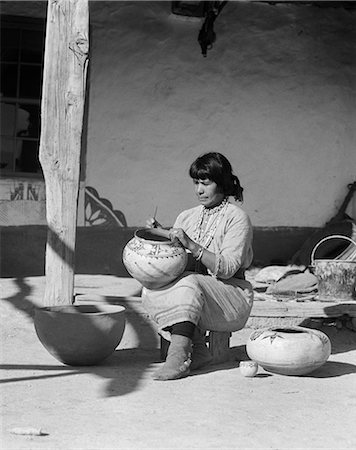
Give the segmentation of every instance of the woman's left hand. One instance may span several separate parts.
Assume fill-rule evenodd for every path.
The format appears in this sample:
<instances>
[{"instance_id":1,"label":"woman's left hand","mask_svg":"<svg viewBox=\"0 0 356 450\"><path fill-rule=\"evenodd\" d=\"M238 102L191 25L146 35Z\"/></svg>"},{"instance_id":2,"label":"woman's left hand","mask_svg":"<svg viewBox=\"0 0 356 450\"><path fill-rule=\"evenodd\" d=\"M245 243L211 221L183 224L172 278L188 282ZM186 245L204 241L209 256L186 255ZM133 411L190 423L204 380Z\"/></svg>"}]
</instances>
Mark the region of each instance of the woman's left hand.
<instances>
[{"instance_id":1,"label":"woman's left hand","mask_svg":"<svg viewBox=\"0 0 356 450\"><path fill-rule=\"evenodd\" d=\"M169 235L172 242L179 241L185 248L189 249L193 243L193 242L181 228L171 228L169 231Z\"/></svg>"}]
</instances>

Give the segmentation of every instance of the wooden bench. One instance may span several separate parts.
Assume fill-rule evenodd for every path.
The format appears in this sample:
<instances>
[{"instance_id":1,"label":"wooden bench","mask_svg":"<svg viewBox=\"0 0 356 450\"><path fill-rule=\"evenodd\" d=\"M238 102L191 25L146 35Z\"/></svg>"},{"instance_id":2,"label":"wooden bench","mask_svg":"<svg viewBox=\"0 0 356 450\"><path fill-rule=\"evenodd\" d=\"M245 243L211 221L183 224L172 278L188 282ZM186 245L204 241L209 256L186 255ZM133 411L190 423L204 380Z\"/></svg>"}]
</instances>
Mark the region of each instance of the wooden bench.
<instances>
[{"instance_id":1,"label":"wooden bench","mask_svg":"<svg viewBox=\"0 0 356 450\"><path fill-rule=\"evenodd\" d=\"M207 344L213 358L212 364L217 364L225 362L229 360L230 354L230 342L231 332L225 332L209 331L206 338ZM165 339L161 336L160 355L161 361L165 361L168 349L170 342Z\"/></svg>"}]
</instances>

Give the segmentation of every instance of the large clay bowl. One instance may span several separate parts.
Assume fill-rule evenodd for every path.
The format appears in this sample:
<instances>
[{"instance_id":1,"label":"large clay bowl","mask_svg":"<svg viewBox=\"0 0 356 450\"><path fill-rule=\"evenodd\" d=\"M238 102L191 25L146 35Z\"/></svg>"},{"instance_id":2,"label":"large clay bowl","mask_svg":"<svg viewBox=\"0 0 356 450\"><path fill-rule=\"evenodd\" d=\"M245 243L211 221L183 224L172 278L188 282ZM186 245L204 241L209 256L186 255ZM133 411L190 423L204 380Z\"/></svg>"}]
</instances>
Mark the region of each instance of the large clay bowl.
<instances>
[{"instance_id":1,"label":"large clay bowl","mask_svg":"<svg viewBox=\"0 0 356 450\"><path fill-rule=\"evenodd\" d=\"M94 365L99 363L112 354L122 339L125 326L125 308L121 306L111 305L62 305L35 309L34 325L38 338L51 355L65 364L75 366Z\"/></svg>"},{"instance_id":2,"label":"large clay bowl","mask_svg":"<svg viewBox=\"0 0 356 450\"><path fill-rule=\"evenodd\" d=\"M295 327L275 328L271 328L256 330L251 334L247 342L246 347L247 353L250 358L261 366L267 371L274 373L286 375L304 375L313 371L323 365L329 357L331 352L331 344L327 335L319 330L295 326Z\"/></svg>"},{"instance_id":3,"label":"large clay bowl","mask_svg":"<svg viewBox=\"0 0 356 450\"><path fill-rule=\"evenodd\" d=\"M123 252L123 262L130 275L138 281L145 287L151 289L156 289L165 286L181 275L184 271L188 260L188 256L185 250L179 243L173 242L168 238L168 231L160 229L137 229L134 236L125 246Z\"/></svg>"}]
</instances>

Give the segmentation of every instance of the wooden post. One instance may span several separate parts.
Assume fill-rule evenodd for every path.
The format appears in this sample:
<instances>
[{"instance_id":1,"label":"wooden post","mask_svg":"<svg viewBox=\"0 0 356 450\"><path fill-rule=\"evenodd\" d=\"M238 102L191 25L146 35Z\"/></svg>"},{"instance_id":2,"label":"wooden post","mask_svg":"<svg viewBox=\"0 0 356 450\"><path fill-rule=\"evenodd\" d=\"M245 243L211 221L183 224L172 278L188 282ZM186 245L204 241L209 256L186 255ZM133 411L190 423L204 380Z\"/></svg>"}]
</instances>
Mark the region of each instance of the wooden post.
<instances>
[{"instance_id":1,"label":"wooden post","mask_svg":"<svg viewBox=\"0 0 356 450\"><path fill-rule=\"evenodd\" d=\"M89 44L88 38L89 24L89 9L88 0L48 0L47 21L43 81L41 112L41 132L39 157L43 170L46 188L46 210L48 230L46 250L46 287L44 297L44 305L69 304L73 303L76 228L77 220L77 208L79 188L80 157Z\"/></svg>"},{"instance_id":2,"label":"wooden post","mask_svg":"<svg viewBox=\"0 0 356 450\"><path fill-rule=\"evenodd\" d=\"M222 332L210 331L209 336L209 348L211 353L213 357L213 364L217 364L225 362L229 360L230 345L230 341L231 333L229 332Z\"/></svg>"}]
</instances>

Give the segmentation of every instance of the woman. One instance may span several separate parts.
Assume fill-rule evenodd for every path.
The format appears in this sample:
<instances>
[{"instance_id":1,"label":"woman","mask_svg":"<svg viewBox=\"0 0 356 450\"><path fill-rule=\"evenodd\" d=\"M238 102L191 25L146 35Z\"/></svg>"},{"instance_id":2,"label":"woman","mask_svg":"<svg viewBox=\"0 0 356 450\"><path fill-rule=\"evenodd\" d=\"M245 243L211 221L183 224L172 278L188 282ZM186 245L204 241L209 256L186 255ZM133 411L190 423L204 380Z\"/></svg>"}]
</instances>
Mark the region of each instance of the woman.
<instances>
[{"instance_id":1,"label":"woman","mask_svg":"<svg viewBox=\"0 0 356 450\"><path fill-rule=\"evenodd\" d=\"M161 335L171 341L165 364L153 374L156 380L167 380L181 378L189 375L190 370L199 368L211 361L211 356L205 344L205 330L222 331L236 331L243 328L250 314L253 300L253 292L251 284L245 280L244 271L252 263L252 226L248 216L239 206L229 202L228 198L232 196L236 200L243 201L243 190L237 177L233 174L231 164L221 153L206 153L195 160L189 170L200 205L182 212L177 218L173 227L169 231L172 242L178 240L187 250L191 257L187 267L188 271L167 286L154 290L143 288L142 298L144 306L156 324ZM146 222L148 226L161 226L153 218Z\"/></svg>"}]
</instances>

